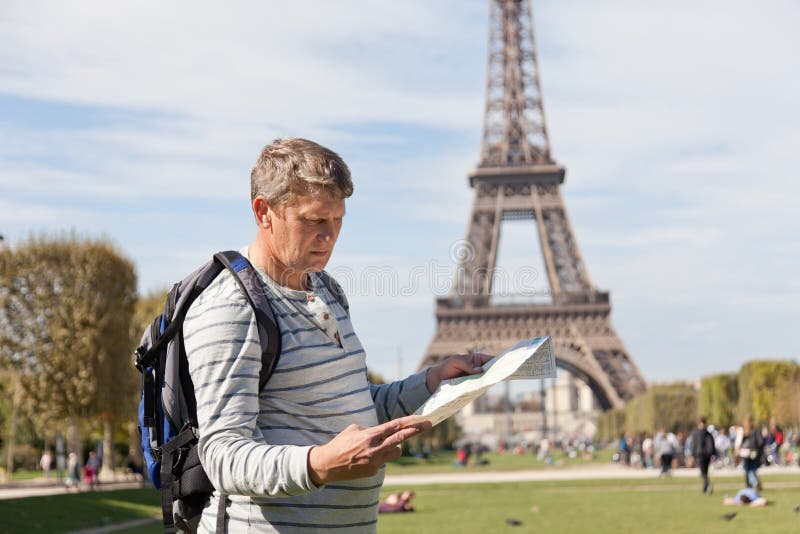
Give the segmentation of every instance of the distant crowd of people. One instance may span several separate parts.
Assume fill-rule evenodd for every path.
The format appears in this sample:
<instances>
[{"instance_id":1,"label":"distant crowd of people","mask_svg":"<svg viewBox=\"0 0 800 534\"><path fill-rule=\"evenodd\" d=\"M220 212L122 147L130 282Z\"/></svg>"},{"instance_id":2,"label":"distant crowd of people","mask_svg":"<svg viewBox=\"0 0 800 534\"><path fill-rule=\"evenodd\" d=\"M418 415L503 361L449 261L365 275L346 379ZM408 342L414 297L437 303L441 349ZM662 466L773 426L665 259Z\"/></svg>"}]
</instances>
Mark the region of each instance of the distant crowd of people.
<instances>
[{"instance_id":1,"label":"distant crowd of people","mask_svg":"<svg viewBox=\"0 0 800 534\"><path fill-rule=\"evenodd\" d=\"M86 488L93 491L98 483L102 460L99 451L90 450L82 467L79 458L75 452L71 452L64 458L63 454L59 456L54 455L50 449L45 449L42 454L39 463L45 478L51 478L54 467L58 470L59 482L65 473L64 483L67 488L78 490ZM143 480L143 473L141 468L136 465L131 457L127 467L128 476L134 480Z\"/></svg>"},{"instance_id":2,"label":"distant crowd of people","mask_svg":"<svg viewBox=\"0 0 800 534\"><path fill-rule=\"evenodd\" d=\"M557 456L569 458L581 458L586 461L593 460L596 450L595 442L588 438L572 435L555 439L544 437L538 441L522 441L512 444L503 439L498 440L496 447L491 449L485 445L478 442L466 442L457 447L454 464L462 467L470 465L485 465L490 462L482 455L491 450L497 453L518 455L533 454L541 461L549 465L557 463L554 459L555 453L561 453Z\"/></svg>"},{"instance_id":3,"label":"distant crowd of people","mask_svg":"<svg viewBox=\"0 0 800 534\"><path fill-rule=\"evenodd\" d=\"M734 425L729 428L717 428L713 425L707 425L705 418L700 418L696 429L690 433L668 431L663 427L653 436L644 433L634 437L627 432L620 435L618 452L614 459L622 464L643 468L660 468L660 476L670 476L674 467L698 467L703 475L703 492L713 492L713 486L708 479L708 470L710 465L717 467L743 467L747 487L761 490L761 484L757 471L763 465L777 464L781 465L800 464L800 434L785 433L773 419L767 427L758 427L751 416L743 421L741 426Z\"/></svg>"}]
</instances>

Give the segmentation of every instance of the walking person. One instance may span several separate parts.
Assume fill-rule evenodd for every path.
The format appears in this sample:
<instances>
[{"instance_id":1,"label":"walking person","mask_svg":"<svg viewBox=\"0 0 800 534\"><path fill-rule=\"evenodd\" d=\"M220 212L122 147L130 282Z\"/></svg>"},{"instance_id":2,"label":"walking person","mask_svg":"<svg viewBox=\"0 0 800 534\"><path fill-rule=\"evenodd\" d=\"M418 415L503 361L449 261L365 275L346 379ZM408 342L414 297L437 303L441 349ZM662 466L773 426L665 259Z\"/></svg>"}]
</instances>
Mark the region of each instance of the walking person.
<instances>
[{"instance_id":1,"label":"walking person","mask_svg":"<svg viewBox=\"0 0 800 534\"><path fill-rule=\"evenodd\" d=\"M760 491L762 488L761 482L757 474L757 469L762 465L764 454L764 439L761 433L760 429L755 428L754 419L752 416L748 416L743 422L743 438L737 455L743 460L743 465L745 472L745 481L748 487L756 489Z\"/></svg>"},{"instance_id":2,"label":"walking person","mask_svg":"<svg viewBox=\"0 0 800 534\"><path fill-rule=\"evenodd\" d=\"M644 466L646 468L652 468L654 465L653 457L654 445L653 439L649 436L645 436L642 442L642 451Z\"/></svg>"},{"instance_id":3,"label":"walking person","mask_svg":"<svg viewBox=\"0 0 800 534\"><path fill-rule=\"evenodd\" d=\"M620 437L619 444L619 460L620 464L630 465L630 442L626 433L623 432Z\"/></svg>"},{"instance_id":4,"label":"walking person","mask_svg":"<svg viewBox=\"0 0 800 534\"><path fill-rule=\"evenodd\" d=\"M80 482L81 478L80 473L80 466L76 452L70 452L68 456L67 467L67 479L66 484L68 488L74 488L78 490L80 489Z\"/></svg>"},{"instance_id":5,"label":"walking person","mask_svg":"<svg viewBox=\"0 0 800 534\"><path fill-rule=\"evenodd\" d=\"M100 462L95 451L90 451L87 461L84 467L84 480L89 489L94 490L97 483L97 478L100 466Z\"/></svg>"},{"instance_id":6,"label":"walking person","mask_svg":"<svg viewBox=\"0 0 800 534\"><path fill-rule=\"evenodd\" d=\"M715 442L713 437L706 427L706 417L701 417L698 422L697 427L694 431L691 437L691 452L696 464L699 468L703 482L703 493L709 494L713 494L713 483L709 480L708 472L710 463L716 452Z\"/></svg>"},{"instance_id":7,"label":"walking person","mask_svg":"<svg viewBox=\"0 0 800 534\"><path fill-rule=\"evenodd\" d=\"M718 463L723 466L727 466L731 463L730 458L731 440L727 430L723 427L720 432L715 441L716 449L716 456Z\"/></svg>"},{"instance_id":8,"label":"walking person","mask_svg":"<svg viewBox=\"0 0 800 534\"><path fill-rule=\"evenodd\" d=\"M52 454L49 449L45 449L41 457L40 462L40 466L44 473L45 478L50 478L50 474L52 466L53 458Z\"/></svg>"},{"instance_id":9,"label":"walking person","mask_svg":"<svg viewBox=\"0 0 800 534\"><path fill-rule=\"evenodd\" d=\"M655 441L655 449L660 461L661 469L659 476L663 476L667 477L671 476L671 471L673 459L677 451L678 447L677 439L671 431L668 435L662 426L656 436Z\"/></svg>"}]
</instances>

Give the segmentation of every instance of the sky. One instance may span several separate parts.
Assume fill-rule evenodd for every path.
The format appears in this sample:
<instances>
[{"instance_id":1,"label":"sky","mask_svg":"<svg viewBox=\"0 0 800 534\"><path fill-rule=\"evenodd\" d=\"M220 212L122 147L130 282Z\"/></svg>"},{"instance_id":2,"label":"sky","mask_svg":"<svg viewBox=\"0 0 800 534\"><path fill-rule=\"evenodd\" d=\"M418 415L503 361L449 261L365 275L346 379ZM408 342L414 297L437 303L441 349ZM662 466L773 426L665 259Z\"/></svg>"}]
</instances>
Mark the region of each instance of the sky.
<instances>
[{"instance_id":1,"label":"sky","mask_svg":"<svg viewBox=\"0 0 800 534\"><path fill-rule=\"evenodd\" d=\"M489 8L484 0L288 2L51 2L5 0L0 6L0 231L11 246L33 234L68 232L111 239L136 265L141 293L168 287L220 250L246 246L256 234L249 209L249 172L261 148L277 137L308 137L338 151L349 164L356 186L330 267L348 291L354 323L373 369L389 379L415 370L435 330L434 299L448 292L454 247L464 237L472 199L466 176L478 162L482 132ZM554 158L568 170L562 192L578 243L594 284L611 292L613 325L647 380L661 382L736 371L743 362L758 358L798 359L800 352L796 323L800 313L800 184L800 53L800 3L791 0L674 2L540 0L533 3L543 97ZM499 267L512 271L522 265L541 265L532 227L509 224L502 232Z\"/></svg>"}]
</instances>

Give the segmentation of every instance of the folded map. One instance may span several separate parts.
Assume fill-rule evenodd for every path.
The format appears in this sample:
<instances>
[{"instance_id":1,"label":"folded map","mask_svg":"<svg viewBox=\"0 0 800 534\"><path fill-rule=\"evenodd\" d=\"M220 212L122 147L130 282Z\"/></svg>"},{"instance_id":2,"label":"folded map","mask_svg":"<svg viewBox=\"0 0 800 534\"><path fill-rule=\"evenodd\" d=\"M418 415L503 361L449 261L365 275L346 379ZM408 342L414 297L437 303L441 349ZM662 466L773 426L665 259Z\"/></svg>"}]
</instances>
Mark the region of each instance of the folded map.
<instances>
[{"instance_id":1,"label":"folded map","mask_svg":"<svg viewBox=\"0 0 800 534\"><path fill-rule=\"evenodd\" d=\"M484 372L477 375L471 375L442 381L439 387L431 396L414 414L431 421L434 426L456 413L495 384L507 380L556 378L556 365L550 337L539 337L518 343L490 361L483 366Z\"/></svg>"}]
</instances>

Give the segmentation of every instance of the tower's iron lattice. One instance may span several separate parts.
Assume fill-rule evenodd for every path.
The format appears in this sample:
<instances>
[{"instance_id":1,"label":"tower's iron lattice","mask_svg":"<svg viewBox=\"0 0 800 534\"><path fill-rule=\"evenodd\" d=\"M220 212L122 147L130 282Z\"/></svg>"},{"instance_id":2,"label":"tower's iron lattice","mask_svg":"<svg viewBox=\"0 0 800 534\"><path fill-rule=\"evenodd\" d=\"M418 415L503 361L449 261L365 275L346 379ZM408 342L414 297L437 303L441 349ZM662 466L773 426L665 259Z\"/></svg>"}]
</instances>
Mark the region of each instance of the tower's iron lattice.
<instances>
[{"instance_id":1,"label":"tower's iron lattice","mask_svg":"<svg viewBox=\"0 0 800 534\"><path fill-rule=\"evenodd\" d=\"M591 280L577 245L560 190L565 176L565 168L553 161L544 111L530 4L528 0L491 0L485 119L480 163L468 178L475 195L467 233L451 295L436 300L437 329L420 366L433 364L446 355L478 349L493 355L522 339L543 335L552 335L558 365L583 379L591 387L602 408L620 407L629 399L645 390L646 384L639 370L611 325L609 293L596 288ZM547 304L499 305L491 303L492 281L495 270L502 220L529 219L535 222L551 294Z\"/></svg>"}]
</instances>

